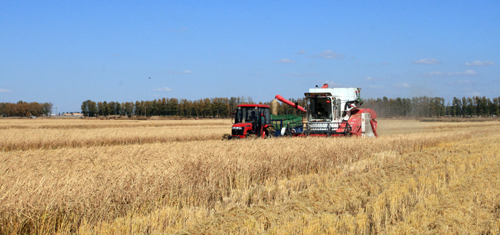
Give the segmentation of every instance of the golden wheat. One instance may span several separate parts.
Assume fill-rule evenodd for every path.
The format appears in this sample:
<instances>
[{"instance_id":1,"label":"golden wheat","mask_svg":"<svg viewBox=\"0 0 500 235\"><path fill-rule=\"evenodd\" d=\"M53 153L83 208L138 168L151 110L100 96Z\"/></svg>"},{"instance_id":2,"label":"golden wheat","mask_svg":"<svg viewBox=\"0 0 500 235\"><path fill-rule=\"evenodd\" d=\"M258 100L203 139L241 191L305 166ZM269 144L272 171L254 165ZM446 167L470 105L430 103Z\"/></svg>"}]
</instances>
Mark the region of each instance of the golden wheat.
<instances>
[{"instance_id":1,"label":"golden wheat","mask_svg":"<svg viewBox=\"0 0 500 235\"><path fill-rule=\"evenodd\" d=\"M110 128L120 128L143 127L187 126L226 126L230 124L230 120L226 119L196 120L126 120L128 119L120 120L107 120L85 119L56 119L52 118L48 119L38 118L40 119L1 119L0 124L0 130L7 129L87 129Z\"/></svg>"},{"instance_id":2,"label":"golden wheat","mask_svg":"<svg viewBox=\"0 0 500 235\"><path fill-rule=\"evenodd\" d=\"M477 197L486 209L480 214L468 214L478 225L466 227L454 223L451 218L441 221L435 220L440 212L431 206L444 201L456 211L474 204L455 205L455 201L468 192L458 185L455 198L446 198L444 181L459 184L465 179L478 176L486 166L495 164L498 159L490 149L498 150L496 135L490 136L486 130L499 131L498 123L481 123L476 126L454 124L454 129L448 128L449 124L423 123L408 121L380 121L381 128L386 134L377 139L349 138L312 138L229 141L192 141L212 138L210 134L228 133L231 125L209 125L210 121L190 126L191 122L178 121L180 125L148 127L140 126L97 128L77 128L79 135L72 135L69 128L46 128L4 129L12 138L1 137L3 146L21 146L0 151L0 233L127 233L164 233L182 232L215 234L226 231L237 233L368 233L377 232L390 233L424 231L445 231L444 224L453 225L450 232L460 232L462 228L474 231L493 231L499 221L492 218L500 209L495 209L497 191L490 188L497 182L478 177L478 188L487 191ZM153 137L153 141L124 141L119 138L143 139ZM417 128L424 133L399 134L406 127L410 133ZM22 140L29 140L35 143L46 143L49 147L26 143ZM94 121L88 125L105 125ZM459 221L471 222L462 216ZM63 126L74 125L69 122L63 122ZM457 154L463 154L462 158L455 159ZM427 222L426 228L417 226ZM101 142L84 142L89 140L98 140Z\"/></svg>"},{"instance_id":3,"label":"golden wheat","mask_svg":"<svg viewBox=\"0 0 500 235\"><path fill-rule=\"evenodd\" d=\"M187 234L212 234L231 233L254 234L262 233L279 234L352 234L388 233L392 234L413 233L476 233L485 233L498 234L500 230L500 190L497 186L500 182L500 176L497 169L500 165L500 159L497 154L500 148L497 140L500 136L497 134L492 136L478 135L474 139L454 140L447 139L447 143L425 148L421 151L399 154L393 151L386 151L377 153L368 158L346 165L337 173L327 172L294 176L287 179L265 181L247 188L235 189L212 210L202 207L188 207L166 206L143 216L125 216L108 223L104 222L95 227L85 225L80 228L81 233L101 232L106 233L138 233L159 232Z\"/></svg>"},{"instance_id":4,"label":"golden wheat","mask_svg":"<svg viewBox=\"0 0 500 235\"><path fill-rule=\"evenodd\" d=\"M219 122L215 122L213 126L208 122L196 122L196 123L181 121L177 124L172 121L144 123L130 123L125 126L120 126L120 121L116 121L110 124L96 124L96 120L88 123L88 128L80 128L81 124L64 124L60 129L54 128L53 123L49 128L45 125L34 124L30 125L26 125L24 129L12 128L8 128L1 130L0 143L0 150L6 151L36 149L52 149L64 147L71 147L104 146L162 142L203 140L209 140L220 139L222 135L228 132L228 124L223 125Z\"/></svg>"},{"instance_id":5,"label":"golden wheat","mask_svg":"<svg viewBox=\"0 0 500 235\"><path fill-rule=\"evenodd\" d=\"M230 120L187 120L177 121L165 120L161 121L113 120L96 120L78 119L74 120L62 119L39 119L35 120L3 119L0 123L0 129L2 133L0 137L0 150L5 151L37 149L52 149L64 147L81 147L138 144L159 142L213 140L220 139L223 134L230 132ZM437 131L450 131L458 129L478 128L490 126L492 122L476 123L418 123L406 120L396 120L392 121L382 120L378 131L380 135L386 135L402 133ZM493 125L499 125L500 123L493 122Z\"/></svg>"}]
</instances>

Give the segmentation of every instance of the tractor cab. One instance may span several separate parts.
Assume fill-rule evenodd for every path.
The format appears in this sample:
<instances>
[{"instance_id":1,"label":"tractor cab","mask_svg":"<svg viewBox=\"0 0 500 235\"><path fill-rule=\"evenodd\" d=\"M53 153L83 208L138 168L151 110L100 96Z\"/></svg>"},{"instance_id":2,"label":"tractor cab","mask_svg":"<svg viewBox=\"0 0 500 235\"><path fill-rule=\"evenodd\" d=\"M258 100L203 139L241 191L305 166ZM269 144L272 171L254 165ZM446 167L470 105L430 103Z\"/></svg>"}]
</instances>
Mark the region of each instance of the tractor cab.
<instances>
[{"instance_id":1,"label":"tractor cab","mask_svg":"<svg viewBox=\"0 0 500 235\"><path fill-rule=\"evenodd\" d=\"M232 127L232 132L230 136L223 137L229 139L234 138L245 138L250 136L259 137L265 138L270 136L274 133L274 129L272 129L270 110L269 105L249 104L242 104L238 106L234 118L234 123Z\"/></svg>"}]
</instances>

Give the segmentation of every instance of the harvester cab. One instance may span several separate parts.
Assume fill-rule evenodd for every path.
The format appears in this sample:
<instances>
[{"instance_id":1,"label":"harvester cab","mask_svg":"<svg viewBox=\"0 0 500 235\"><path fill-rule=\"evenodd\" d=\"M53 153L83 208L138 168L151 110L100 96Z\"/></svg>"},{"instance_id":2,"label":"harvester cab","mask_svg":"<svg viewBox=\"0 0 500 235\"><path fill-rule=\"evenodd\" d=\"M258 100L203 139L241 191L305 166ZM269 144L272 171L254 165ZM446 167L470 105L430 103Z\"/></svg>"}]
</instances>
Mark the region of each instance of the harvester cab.
<instances>
[{"instance_id":1,"label":"harvester cab","mask_svg":"<svg viewBox=\"0 0 500 235\"><path fill-rule=\"evenodd\" d=\"M271 121L270 109L269 105L249 104L242 104L237 106L237 110L234 117L234 123L232 127L232 131L231 135L224 135L222 139L228 139L237 138L239 139L249 137L261 137L263 138L270 137L274 134L274 130L272 126Z\"/></svg>"}]
</instances>

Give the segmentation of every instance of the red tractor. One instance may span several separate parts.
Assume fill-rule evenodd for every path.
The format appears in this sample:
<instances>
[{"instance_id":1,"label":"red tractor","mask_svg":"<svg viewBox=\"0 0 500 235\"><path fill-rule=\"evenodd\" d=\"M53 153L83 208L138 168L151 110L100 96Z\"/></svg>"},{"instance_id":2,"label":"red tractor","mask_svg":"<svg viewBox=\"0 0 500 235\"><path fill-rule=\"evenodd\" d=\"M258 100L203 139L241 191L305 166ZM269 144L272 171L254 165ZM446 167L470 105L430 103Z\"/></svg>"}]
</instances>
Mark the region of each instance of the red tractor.
<instances>
[{"instance_id":1,"label":"red tractor","mask_svg":"<svg viewBox=\"0 0 500 235\"><path fill-rule=\"evenodd\" d=\"M222 139L230 139L235 138L239 139L249 137L260 137L265 138L274 136L274 129L271 120L270 109L269 105L251 104L242 104L237 106L237 110L234 117L234 123L232 127L232 131L231 135L225 134Z\"/></svg>"}]
</instances>

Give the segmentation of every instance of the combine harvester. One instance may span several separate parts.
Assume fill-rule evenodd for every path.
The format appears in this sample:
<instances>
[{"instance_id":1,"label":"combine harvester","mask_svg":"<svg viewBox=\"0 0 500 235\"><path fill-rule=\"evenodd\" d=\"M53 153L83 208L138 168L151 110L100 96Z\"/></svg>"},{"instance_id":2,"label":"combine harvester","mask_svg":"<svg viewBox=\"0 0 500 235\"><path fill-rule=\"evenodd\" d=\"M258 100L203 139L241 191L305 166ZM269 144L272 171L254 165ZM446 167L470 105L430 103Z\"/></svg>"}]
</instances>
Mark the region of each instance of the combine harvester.
<instances>
[{"instance_id":1,"label":"combine harvester","mask_svg":"<svg viewBox=\"0 0 500 235\"><path fill-rule=\"evenodd\" d=\"M280 95L275 96L276 99L305 113L308 121L304 122L302 116L284 115L271 115L269 105L247 104L238 105L234 123L231 135L224 135L223 139L227 139L253 137L260 137L264 138L285 136L294 137L317 136L323 137L340 136L352 136L373 137L377 137L376 128L377 130L376 113L371 109L363 108L359 108L363 102L360 96L360 88L329 88L327 83L320 88L311 88L308 93L305 93L306 103L306 109L297 104L285 99Z\"/></svg>"}]
</instances>

